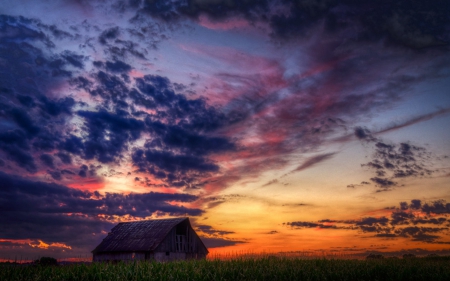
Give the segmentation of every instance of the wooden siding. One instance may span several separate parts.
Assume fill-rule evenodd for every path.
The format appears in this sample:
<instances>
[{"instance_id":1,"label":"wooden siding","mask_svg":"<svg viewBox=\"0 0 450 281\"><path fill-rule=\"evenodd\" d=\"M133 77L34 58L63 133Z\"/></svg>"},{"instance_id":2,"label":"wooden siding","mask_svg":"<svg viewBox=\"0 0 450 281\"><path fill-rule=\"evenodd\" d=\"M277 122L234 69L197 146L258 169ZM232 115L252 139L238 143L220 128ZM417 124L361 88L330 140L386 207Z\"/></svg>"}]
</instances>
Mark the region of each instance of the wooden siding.
<instances>
[{"instance_id":1,"label":"wooden siding","mask_svg":"<svg viewBox=\"0 0 450 281\"><path fill-rule=\"evenodd\" d=\"M107 261L126 261L143 260L147 259L145 253L141 252L124 252L120 253L106 253L94 254L93 259L94 262Z\"/></svg>"},{"instance_id":2,"label":"wooden siding","mask_svg":"<svg viewBox=\"0 0 450 281\"><path fill-rule=\"evenodd\" d=\"M145 260L150 261L154 260L160 262L164 262L180 260L193 259L202 259L206 258L206 254L195 253L173 252L161 252L149 253L151 252L143 253L130 253L108 253L96 254L92 257L94 262L113 262L122 261L126 262L139 261L143 261Z\"/></svg>"}]
</instances>

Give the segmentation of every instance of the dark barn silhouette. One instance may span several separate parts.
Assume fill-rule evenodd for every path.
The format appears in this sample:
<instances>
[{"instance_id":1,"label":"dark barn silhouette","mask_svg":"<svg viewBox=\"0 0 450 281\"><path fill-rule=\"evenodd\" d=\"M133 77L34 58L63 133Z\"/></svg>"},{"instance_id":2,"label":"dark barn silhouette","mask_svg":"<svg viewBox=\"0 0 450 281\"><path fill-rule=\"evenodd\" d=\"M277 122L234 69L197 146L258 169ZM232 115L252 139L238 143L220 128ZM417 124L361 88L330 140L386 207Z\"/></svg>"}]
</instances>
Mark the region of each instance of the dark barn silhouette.
<instances>
[{"instance_id":1,"label":"dark barn silhouette","mask_svg":"<svg viewBox=\"0 0 450 281\"><path fill-rule=\"evenodd\" d=\"M93 261L120 261L147 260L166 261L192 259L204 259L209 252L199 237L193 229L188 218L176 218L174 219L162 219L120 223L114 227L97 247L92 251L93 255Z\"/></svg>"}]
</instances>

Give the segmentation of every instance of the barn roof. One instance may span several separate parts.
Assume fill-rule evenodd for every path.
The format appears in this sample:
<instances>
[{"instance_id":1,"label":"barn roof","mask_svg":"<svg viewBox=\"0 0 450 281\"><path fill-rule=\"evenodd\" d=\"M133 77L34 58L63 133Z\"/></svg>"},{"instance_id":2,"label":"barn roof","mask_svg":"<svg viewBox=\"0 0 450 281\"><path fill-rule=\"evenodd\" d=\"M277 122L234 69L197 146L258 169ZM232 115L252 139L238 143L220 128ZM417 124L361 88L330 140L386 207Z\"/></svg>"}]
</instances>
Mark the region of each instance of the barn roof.
<instances>
[{"instance_id":1,"label":"barn roof","mask_svg":"<svg viewBox=\"0 0 450 281\"><path fill-rule=\"evenodd\" d=\"M180 223L186 220L189 222L189 218L176 218L174 219L162 219L120 223L114 227L105 239L92 251L93 253L106 252L116 252L139 251L151 251L155 250L173 228Z\"/></svg>"}]
</instances>

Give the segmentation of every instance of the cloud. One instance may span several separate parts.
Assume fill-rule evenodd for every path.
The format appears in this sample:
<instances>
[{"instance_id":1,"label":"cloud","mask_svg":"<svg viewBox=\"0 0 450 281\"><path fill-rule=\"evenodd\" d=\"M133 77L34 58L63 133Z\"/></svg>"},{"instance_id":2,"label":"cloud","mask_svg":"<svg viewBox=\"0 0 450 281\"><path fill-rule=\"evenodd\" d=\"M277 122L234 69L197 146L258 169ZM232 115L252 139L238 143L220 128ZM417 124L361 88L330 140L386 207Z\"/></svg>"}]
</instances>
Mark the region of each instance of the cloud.
<instances>
[{"instance_id":1,"label":"cloud","mask_svg":"<svg viewBox=\"0 0 450 281\"><path fill-rule=\"evenodd\" d=\"M397 183L388 179L384 178L377 177L370 178L370 180L376 184L376 186L380 187L379 191L387 191L391 190L392 187L397 185ZM384 177L384 174L380 174L383 175Z\"/></svg>"},{"instance_id":2,"label":"cloud","mask_svg":"<svg viewBox=\"0 0 450 281\"><path fill-rule=\"evenodd\" d=\"M202 242L204 243L207 248L225 247L229 246L233 246L237 244L247 243L249 242L238 240L233 240L224 238L206 237L201 237Z\"/></svg>"},{"instance_id":3,"label":"cloud","mask_svg":"<svg viewBox=\"0 0 450 281\"><path fill-rule=\"evenodd\" d=\"M122 61L118 60L119 61L110 62L106 62L106 69L107 69L112 72L127 72L131 70L131 66L127 64Z\"/></svg>"},{"instance_id":4,"label":"cloud","mask_svg":"<svg viewBox=\"0 0 450 281\"><path fill-rule=\"evenodd\" d=\"M127 148L127 144L138 139L144 129L144 121L129 117L124 111L116 114L101 110L103 111L92 112L88 111L78 111L77 115L81 116L85 120L86 130L89 134L83 143L79 142L75 136L72 137L79 149L76 150L83 153L82 156L86 159L91 159L96 158L102 163L106 163L114 161L121 154L123 150Z\"/></svg>"},{"instance_id":5,"label":"cloud","mask_svg":"<svg viewBox=\"0 0 450 281\"><path fill-rule=\"evenodd\" d=\"M119 27L116 26L103 31L100 35L99 38L99 42L103 44L107 44L109 40L111 40L116 39L119 35L120 34Z\"/></svg>"},{"instance_id":6,"label":"cloud","mask_svg":"<svg viewBox=\"0 0 450 281\"><path fill-rule=\"evenodd\" d=\"M307 37L313 28L320 25L330 34L346 33L353 41L366 42L375 42L383 40L388 44L408 48L419 49L427 47L438 47L448 44L449 38L445 31L449 24L444 12L446 7L443 1L436 4L411 3L405 0L401 0L395 5L375 3L364 1L356 2L346 1L342 2L330 1L323 2L307 1L300 1L293 3L286 1L265 0L261 1L218 1L197 0L189 1L173 1L157 0L155 1L144 1L137 14L142 14L157 18L166 24L177 22L183 19L188 18L201 23L205 21L205 17L210 21L219 24L231 19L242 19L252 24L263 23L270 27L272 36L279 40L288 40ZM426 15L431 15L436 21L430 22ZM421 25L417 22L427 22Z\"/></svg>"},{"instance_id":7,"label":"cloud","mask_svg":"<svg viewBox=\"0 0 450 281\"><path fill-rule=\"evenodd\" d=\"M206 247L213 248L218 247L222 247L231 246L242 243L247 243L247 242L229 238L225 236L230 234L234 234L236 232L232 231L218 230L209 225L196 225L195 228L200 236Z\"/></svg>"},{"instance_id":8,"label":"cloud","mask_svg":"<svg viewBox=\"0 0 450 281\"><path fill-rule=\"evenodd\" d=\"M276 179L272 179L274 180L271 180L265 184L261 186L264 187L274 184L278 183L278 180Z\"/></svg>"},{"instance_id":9,"label":"cloud","mask_svg":"<svg viewBox=\"0 0 450 281\"><path fill-rule=\"evenodd\" d=\"M0 150L8 165L13 164L30 173L45 171L53 180L66 182L89 177L97 177L92 173L78 169L80 163L90 165L89 160L115 166L128 157L133 156L138 170L147 172L175 187L186 187L198 182L204 173L217 173L220 167L208 157L212 154L235 150L234 142L225 137L214 134L229 123L228 117L215 108L210 106L201 98L188 98L184 95L176 92L179 87L163 76L149 75L133 79L126 74L134 69L123 56L115 56L109 60L100 58L91 63L99 70L84 73L84 68L88 66L90 58L71 50L58 51L44 48L36 42L43 42L48 46L58 44L50 40L65 40L74 38L54 27L47 27L37 20L14 17L2 17L3 26L15 31L2 42L0 56L5 59L2 69L12 69L16 76L2 77L4 90L9 98L1 101L3 118L13 123L7 130L0 130ZM115 27L105 30L91 27L99 34L99 42L111 51L115 44L124 44L129 52L134 52L136 46L118 42L119 38L127 37L128 31ZM68 94L65 88L70 85L77 91L88 93L87 102L75 95L63 96ZM137 145L143 135L149 136L144 148ZM145 155L159 160L151 164L145 159ZM52 92L55 88L63 89L63 93L56 95ZM21 44L24 40L28 41L33 48ZM30 81L24 84L19 77L25 77ZM53 32L59 36L46 36L46 32ZM145 151L142 159L138 157L139 151ZM14 58L10 56L11 50L19 56ZM78 166L73 167L75 160Z\"/></svg>"},{"instance_id":10,"label":"cloud","mask_svg":"<svg viewBox=\"0 0 450 281\"><path fill-rule=\"evenodd\" d=\"M377 225L381 225L385 226L389 220L387 218L383 217L377 218L371 217L367 217L355 222L356 225L361 226L366 225L370 226Z\"/></svg>"},{"instance_id":11,"label":"cloud","mask_svg":"<svg viewBox=\"0 0 450 281\"><path fill-rule=\"evenodd\" d=\"M422 122L427 121L436 117L447 114L450 112L450 108L443 108L431 113L411 118L401 123L395 123L383 129L376 132L376 134L380 134L396 130Z\"/></svg>"},{"instance_id":12,"label":"cloud","mask_svg":"<svg viewBox=\"0 0 450 281\"><path fill-rule=\"evenodd\" d=\"M438 200L431 203L426 203L422 206L421 210L427 213L442 214L450 214L450 203L447 203L443 200Z\"/></svg>"},{"instance_id":13,"label":"cloud","mask_svg":"<svg viewBox=\"0 0 450 281\"><path fill-rule=\"evenodd\" d=\"M208 235L213 236L220 236L236 233L233 231L229 231L217 230L208 225L198 225L197 224L196 229Z\"/></svg>"},{"instance_id":14,"label":"cloud","mask_svg":"<svg viewBox=\"0 0 450 281\"><path fill-rule=\"evenodd\" d=\"M103 195L97 192L83 191L56 184L30 180L0 172L0 208L3 214L0 218L1 231L0 236L6 239L40 239L48 244L55 243L64 243L81 252L89 252L96 242L103 236L102 231L108 231L121 216L127 220L144 218L162 214L174 216L184 215L197 216L202 214L203 210L171 204L177 202L184 204L188 204L198 199L197 196L181 193L177 194L161 193L156 192L123 194L113 193L107 193ZM100 236L93 240L93 233Z\"/></svg>"},{"instance_id":15,"label":"cloud","mask_svg":"<svg viewBox=\"0 0 450 281\"><path fill-rule=\"evenodd\" d=\"M306 47L307 51L314 59L303 61L304 69L298 73L292 74L279 62L225 48L215 54L206 47L185 47L194 52L221 61L226 59L230 61L234 57L239 57L239 69L223 71L213 76L213 82L208 84L207 95L212 104L220 105L237 118L233 125L224 129L234 136L238 148L246 154L230 154L229 159L241 159L245 164L245 177L252 177L263 171L257 168L268 169L286 167L297 162L286 156L295 153L317 153L327 140L348 131L356 120L384 109L406 97L407 91L416 83L432 77L424 73L409 78L407 74L389 70L391 66L387 63L382 63L374 57L382 58L386 54L377 49L363 45L374 52L369 55L366 51L356 52L352 49L340 52L339 44L332 39L328 45L321 45L310 50ZM373 178L378 178L395 183L397 178L414 176L421 177L421 172L411 173L414 169L403 167L395 175L396 179L392 179L389 173L382 175L383 170ZM359 136L372 144L376 138L365 128L359 128ZM258 159L261 155L270 160L271 166L258 165ZM386 78L382 72L374 71L377 67L391 73L396 73L394 77ZM255 65L264 66L264 72L254 73ZM367 75L358 75L354 72L357 66L365 68L360 70ZM228 170L226 176L234 176L234 171ZM368 77L378 77L381 84ZM431 67L430 71L437 75L435 67ZM385 78L393 82L384 84ZM354 87L364 83L365 87ZM381 190L390 190L394 185L389 187ZM236 170L240 172L240 167L234 166ZM355 80L351 77L362 77ZM350 141L350 137L342 141ZM241 73L242 68L247 71ZM303 168L301 162L298 167ZM323 160L319 158L310 160Z\"/></svg>"},{"instance_id":16,"label":"cloud","mask_svg":"<svg viewBox=\"0 0 450 281\"><path fill-rule=\"evenodd\" d=\"M316 223L312 222L295 221L293 222L287 222L286 225L287 225L294 228L322 228L320 229L334 228L334 229L338 228L337 226L329 224Z\"/></svg>"},{"instance_id":17,"label":"cloud","mask_svg":"<svg viewBox=\"0 0 450 281\"><path fill-rule=\"evenodd\" d=\"M325 153L327 154L323 154L315 156L309 158L302 164L292 171L291 170L291 174L293 172L301 171L311 167L319 163L329 159L329 158L333 157L335 153Z\"/></svg>"},{"instance_id":18,"label":"cloud","mask_svg":"<svg viewBox=\"0 0 450 281\"><path fill-rule=\"evenodd\" d=\"M436 160L436 158L423 147L413 145L407 142L396 144L390 144L385 142L380 138L376 138L374 135L380 134L395 130L437 117L448 113L450 109L446 108L427 114L412 118L404 122L391 125L384 129L372 133L368 128L354 127L354 135L360 140L374 145L374 152L372 161L361 165L376 171L375 172L377 176L370 179L372 182L376 183L378 187L382 187L377 191L386 191L391 190L398 183L392 180L395 178L417 177L430 176L439 170L428 169L432 164L430 160ZM359 185L352 184L347 187L355 187ZM343 136L342 140L348 139L348 136ZM385 177L390 175L390 179Z\"/></svg>"},{"instance_id":19,"label":"cloud","mask_svg":"<svg viewBox=\"0 0 450 281\"><path fill-rule=\"evenodd\" d=\"M397 211L399 212L393 212L391 215L391 219L390 224L393 225L397 225L408 224L410 223L412 218L415 218L414 214L407 212L401 211Z\"/></svg>"},{"instance_id":20,"label":"cloud","mask_svg":"<svg viewBox=\"0 0 450 281\"><path fill-rule=\"evenodd\" d=\"M374 152L372 156L372 160L360 166L366 167L375 172L375 176L369 179L379 188L376 192L389 191L399 184L397 180L409 177L424 177L429 176L438 171L429 169L432 165L432 161L436 158L423 147L417 146L407 142L403 142L398 144L387 143L379 138L375 138L368 129L358 127L354 129L357 138L374 146ZM351 184L346 187L355 187L359 185Z\"/></svg>"},{"instance_id":21,"label":"cloud","mask_svg":"<svg viewBox=\"0 0 450 281\"><path fill-rule=\"evenodd\" d=\"M132 193L127 195L114 193L108 193L101 195L97 192L81 191L76 189L72 189L62 185L28 180L17 176L0 173L3 188L2 192L3 196L2 202L2 206L10 212L20 212L32 210L36 212L51 213L82 213L91 215L94 214L121 215L129 214L138 217L146 217L157 211L166 212L172 214L183 214L188 213L192 215L197 215L202 212L197 209L189 209L181 206L171 205L165 202L171 201L188 202L192 202L198 199L197 196L186 194L173 194L153 192L137 194ZM23 203L23 207L19 206L16 201L20 199Z\"/></svg>"},{"instance_id":22,"label":"cloud","mask_svg":"<svg viewBox=\"0 0 450 281\"><path fill-rule=\"evenodd\" d=\"M322 219L316 222L295 221L282 224L294 229L310 228L331 229L354 231L371 234L368 237L395 239L404 238L414 241L437 244L448 243L442 239L448 234L449 228L443 225L448 221L445 215L449 211L445 208L450 206L450 204L442 200L435 201L430 203L421 204L421 201L414 198L409 206L406 202L400 202L399 207L390 208L391 212L390 217L380 216L382 217L365 217L353 220Z\"/></svg>"}]
</instances>

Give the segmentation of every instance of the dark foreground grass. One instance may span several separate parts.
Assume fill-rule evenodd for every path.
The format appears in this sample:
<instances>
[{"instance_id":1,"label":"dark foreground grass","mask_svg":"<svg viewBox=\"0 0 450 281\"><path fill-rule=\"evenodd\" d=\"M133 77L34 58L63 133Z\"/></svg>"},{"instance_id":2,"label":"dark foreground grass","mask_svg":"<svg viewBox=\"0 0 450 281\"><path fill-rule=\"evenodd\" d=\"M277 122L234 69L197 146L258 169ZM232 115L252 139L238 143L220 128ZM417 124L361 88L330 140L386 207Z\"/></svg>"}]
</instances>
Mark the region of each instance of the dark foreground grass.
<instances>
[{"instance_id":1,"label":"dark foreground grass","mask_svg":"<svg viewBox=\"0 0 450 281\"><path fill-rule=\"evenodd\" d=\"M130 280L265 280L425 280L429 281L450 280L450 257L398 259L359 260L295 259L268 257L267 258L249 259L185 261L168 263L144 262L110 264L106 263L80 264L61 266L46 266L0 265L0 280L40 280L44 281L59 280Z\"/></svg>"}]
</instances>

